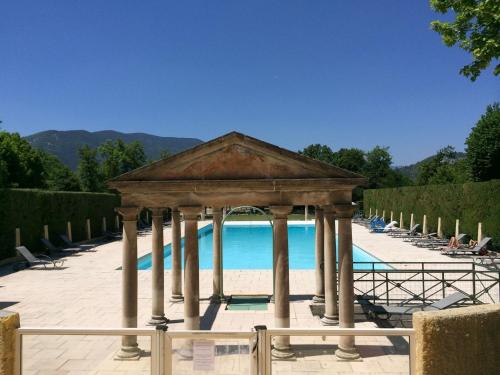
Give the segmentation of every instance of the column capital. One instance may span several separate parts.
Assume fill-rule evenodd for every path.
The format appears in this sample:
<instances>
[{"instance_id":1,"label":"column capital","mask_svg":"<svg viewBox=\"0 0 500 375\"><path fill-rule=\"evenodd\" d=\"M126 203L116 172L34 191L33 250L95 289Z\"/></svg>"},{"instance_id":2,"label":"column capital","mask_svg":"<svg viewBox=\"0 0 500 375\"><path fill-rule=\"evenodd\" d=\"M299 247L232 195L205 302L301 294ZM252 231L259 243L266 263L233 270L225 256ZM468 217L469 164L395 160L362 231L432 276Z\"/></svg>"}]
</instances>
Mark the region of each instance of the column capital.
<instances>
[{"instance_id":1,"label":"column capital","mask_svg":"<svg viewBox=\"0 0 500 375\"><path fill-rule=\"evenodd\" d=\"M357 205L353 203L349 204L339 204L335 205L335 209L337 218L342 219L348 219L352 218L357 207Z\"/></svg>"},{"instance_id":2,"label":"column capital","mask_svg":"<svg viewBox=\"0 0 500 375\"><path fill-rule=\"evenodd\" d=\"M332 215L332 216L336 214L336 211L334 206L332 205L325 205L327 206L322 206L323 212L325 216Z\"/></svg>"},{"instance_id":3,"label":"column capital","mask_svg":"<svg viewBox=\"0 0 500 375\"><path fill-rule=\"evenodd\" d=\"M286 219L291 212L292 212L293 206L289 205L283 206L274 205L276 206L269 206L270 211L275 219Z\"/></svg>"},{"instance_id":4,"label":"column capital","mask_svg":"<svg viewBox=\"0 0 500 375\"><path fill-rule=\"evenodd\" d=\"M212 207L212 214L214 219L217 218L222 218L222 207Z\"/></svg>"},{"instance_id":5,"label":"column capital","mask_svg":"<svg viewBox=\"0 0 500 375\"><path fill-rule=\"evenodd\" d=\"M123 221L136 221L139 210L139 207L133 206L128 206L124 207L118 207L114 210L117 212L123 217Z\"/></svg>"},{"instance_id":6,"label":"column capital","mask_svg":"<svg viewBox=\"0 0 500 375\"><path fill-rule=\"evenodd\" d=\"M203 209L203 207L201 206L181 206L177 208L183 213L185 219L188 220L197 220Z\"/></svg>"},{"instance_id":7,"label":"column capital","mask_svg":"<svg viewBox=\"0 0 500 375\"><path fill-rule=\"evenodd\" d=\"M158 216L162 217L164 212L165 208L158 208L154 207L156 208L150 208L150 209L152 213L152 217Z\"/></svg>"}]
</instances>

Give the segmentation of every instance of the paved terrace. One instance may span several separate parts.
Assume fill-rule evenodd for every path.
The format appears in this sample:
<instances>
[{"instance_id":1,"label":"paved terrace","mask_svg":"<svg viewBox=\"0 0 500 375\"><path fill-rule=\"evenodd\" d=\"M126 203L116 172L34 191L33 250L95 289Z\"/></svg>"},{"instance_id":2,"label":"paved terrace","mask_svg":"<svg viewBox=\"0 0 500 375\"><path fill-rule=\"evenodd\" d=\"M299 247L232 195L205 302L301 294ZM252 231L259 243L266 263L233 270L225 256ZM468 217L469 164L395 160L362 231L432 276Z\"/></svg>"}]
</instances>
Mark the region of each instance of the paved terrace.
<instances>
[{"instance_id":1,"label":"paved terrace","mask_svg":"<svg viewBox=\"0 0 500 375\"><path fill-rule=\"evenodd\" d=\"M121 271L117 270L121 263L121 243L117 241L98 246L95 252L82 253L67 257L64 269L56 270L30 269L4 275L0 279L0 300L3 306L20 314L22 326L55 327L119 327L121 323ZM45 337L35 336L26 338L24 349L24 374L149 374L150 359L148 355L149 345L146 339L139 339L139 344L146 354L140 361L126 362L111 360L120 346L119 338L82 337ZM357 338L357 344L363 360L354 362L339 362L333 356L337 339L291 339L298 355L296 360L275 362L273 366L274 374L302 373L331 374L368 373L375 374L408 374L408 360L406 342L401 339L376 338ZM269 303L267 311L227 311L224 305L210 305L208 299L212 291L212 272L203 269L200 274L202 329L223 330L248 330L255 325L262 324L272 327L274 322L273 305ZM353 224L353 242L384 261L464 261L446 257L435 251L416 248L405 242L384 235L370 234L363 226ZM309 307L309 300L314 290L314 270L290 270L291 327L321 327L318 317L313 316ZM270 294L272 286L272 272L268 270L224 270L224 285L226 294ZM241 342L218 342L216 365L217 373L234 374L246 373L248 366L248 346ZM151 314L151 271L139 271L139 299L138 314L140 326L145 326ZM183 329L183 305L166 302L166 315L170 319L169 330ZM175 355L174 360L175 374L190 373L193 363ZM151 235L147 233L138 237L138 256L149 253L151 249ZM374 322L364 321L363 315L357 313L356 327L375 327ZM170 287L170 272L165 270L165 294L168 301ZM170 228L164 228L164 243L170 243ZM323 344L322 350L311 344ZM174 350L183 343L174 343ZM210 224L204 221L200 226Z\"/></svg>"}]
</instances>

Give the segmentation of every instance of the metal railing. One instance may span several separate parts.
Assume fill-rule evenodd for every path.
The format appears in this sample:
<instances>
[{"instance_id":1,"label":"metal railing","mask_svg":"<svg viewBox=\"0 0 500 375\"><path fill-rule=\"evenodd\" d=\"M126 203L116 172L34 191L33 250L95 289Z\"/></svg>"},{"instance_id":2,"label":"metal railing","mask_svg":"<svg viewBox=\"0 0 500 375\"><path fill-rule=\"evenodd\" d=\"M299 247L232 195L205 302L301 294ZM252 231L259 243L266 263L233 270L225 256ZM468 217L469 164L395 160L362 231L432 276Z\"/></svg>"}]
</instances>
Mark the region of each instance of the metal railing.
<instances>
[{"instance_id":1,"label":"metal railing","mask_svg":"<svg viewBox=\"0 0 500 375\"><path fill-rule=\"evenodd\" d=\"M356 262L354 266L354 283L355 293L365 299L371 300L375 303L397 304L418 303L428 304L436 301L454 292L462 292L470 297L469 303L495 303L500 301L500 270L487 269L473 262L465 262L461 263L453 262Z\"/></svg>"},{"instance_id":2,"label":"metal railing","mask_svg":"<svg viewBox=\"0 0 500 375\"><path fill-rule=\"evenodd\" d=\"M414 341L415 333L414 329L374 328L363 329L359 328L318 328L304 329L282 328L268 329L264 326L257 326L255 330L249 331L167 331L167 326L160 326L156 328L42 328L34 327L17 329L15 375L22 375L23 351L23 337L28 336L63 336L67 335L90 336L148 336L151 340L151 375L170 375L174 373L173 362L172 358L174 353L172 341L177 339L188 340L249 340L249 374L254 375L272 375L272 338L278 336L318 337L361 336L404 336L409 338L409 370L412 375L415 370L415 345Z\"/></svg>"}]
</instances>

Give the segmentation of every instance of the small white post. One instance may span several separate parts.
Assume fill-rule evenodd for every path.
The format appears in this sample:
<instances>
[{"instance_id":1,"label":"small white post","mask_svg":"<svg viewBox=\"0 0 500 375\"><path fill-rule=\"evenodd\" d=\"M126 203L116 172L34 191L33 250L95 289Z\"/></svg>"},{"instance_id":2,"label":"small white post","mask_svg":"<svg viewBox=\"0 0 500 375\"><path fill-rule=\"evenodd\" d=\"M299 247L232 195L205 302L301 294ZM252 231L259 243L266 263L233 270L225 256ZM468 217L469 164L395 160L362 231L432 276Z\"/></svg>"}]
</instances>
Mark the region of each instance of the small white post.
<instances>
[{"instance_id":1,"label":"small white post","mask_svg":"<svg viewBox=\"0 0 500 375\"><path fill-rule=\"evenodd\" d=\"M115 217L115 228L118 232L120 228L120 224L119 217L117 214Z\"/></svg>"},{"instance_id":2,"label":"small white post","mask_svg":"<svg viewBox=\"0 0 500 375\"><path fill-rule=\"evenodd\" d=\"M385 221L385 210L383 210L382 213L382 217Z\"/></svg>"},{"instance_id":3,"label":"small white post","mask_svg":"<svg viewBox=\"0 0 500 375\"><path fill-rule=\"evenodd\" d=\"M92 236L91 238L91 224L90 219L86 219L86 228L87 236L87 240L91 240Z\"/></svg>"},{"instance_id":4,"label":"small white post","mask_svg":"<svg viewBox=\"0 0 500 375\"><path fill-rule=\"evenodd\" d=\"M427 222L427 218L425 214L423 216L423 226L422 233L423 235L427 235L428 233Z\"/></svg>"},{"instance_id":5,"label":"small white post","mask_svg":"<svg viewBox=\"0 0 500 375\"><path fill-rule=\"evenodd\" d=\"M372 215L372 209L370 206L369 211L369 217L373 216Z\"/></svg>"},{"instance_id":6,"label":"small white post","mask_svg":"<svg viewBox=\"0 0 500 375\"><path fill-rule=\"evenodd\" d=\"M102 233L104 234L107 230L107 226L106 217L102 217Z\"/></svg>"},{"instance_id":7,"label":"small white post","mask_svg":"<svg viewBox=\"0 0 500 375\"><path fill-rule=\"evenodd\" d=\"M443 238L442 225L442 221L441 217L438 217L437 230L437 234L438 238Z\"/></svg>"},{"instance_id":8,"label":"small white post","mask_svg":"<svg viewBox=\"0 0 500 375\"><path fill-rule=\"evenodd\" d=\"M378 216L378 209L375 210L375 215Z\"/></svg>"},{"instance_id":9,"label":"small white post","mask_svg":"<svg viewBox=\"0 0 500 375\"><path fill-rule=\"evenodd\" d=\"M394 221L394 217L392 209L390 212L390 222Z\"/></svg>"},{"instance_id":10,"label":"small white post","mask_svg":"<svg viewBox=\"0 0 500 375\"><path fill-rule=\"evenodd\" d=\"M455 232L455 238L457 238L459 234L459 226L460 222L459 219L456 219Z\"/></svg>"},{"instance_id":11,"label":"small white post","mask_svg":"<svg viewBox=\"0 0 500 375\"><path fill-rule=\"evenodd\" d=\"M415 223L414 225L414 215L415 214L411 213L410 220L410 230L414 227Z\"/></svg>"},{"instance_id":12,"label":"small white post","mask_svg":"<svg viewBox=\"0 0 500 375\"><path fill-rule=\"evenodd\" d=\"M404 228L403 217L403 212L400 212L400 217L399 228Z\"/></svg>"},{"instance_id":13,"label":"small white post","mask_svg":"<svg viewBox=\"0 0 500 375\"><path fill-rule=\"evenodd\" d=\"M478 231L477 238L477 242L481 242L483 238L482 228L482 224L480 221L478 224Z\"/></svg>"},{"instance_id":14,"label":"small white post","mask_svg":"<svg viewBox=\"0 0 500 375\"><path fill-rule=\"evenodd\" d=\"M16 247L22 246L21 245L21 239L20 232L20 228L16 228L15 231L15 243Z\"/></svg>"},{"instance_id":15,"label":"small white post","mask_svg":"<svg viewBox=\"0 0 500 375\"><path fill-rule=\"evenodd\" d=\"M307 221L308 221L308 205L305 205L305 211L304 220Z\"/></svg>"},{"instance_id":16,"label":"small white post","mask_svg":"<svg viewBox=\"0 0 500 375\"><path fill-rule=\"evenodd\" d=\"M205 220L206 208L207 207L203 207L200 217L201 221L204 221Z\"/></svg>"},{"instance_id":17,"label":"small white post","mask_svg":"<svg viewBox=\"0 0 500 375\"><path fill-rule=\"evenodd\" d=\"M67 235L68 239L72 242L73 241L72 236L72 230L71 223L69 220L67 223Z\"/></svg>"},{"instance_id":18,"label":"small white post","mask_svg":"<svg viewBox=\"0 0 500 375\"><path fill-rule=\"evenodd\" d=\"M44 225L44 238L47 240L49 240L49 232L48 225Z\"/></svg>"}]
</instances>

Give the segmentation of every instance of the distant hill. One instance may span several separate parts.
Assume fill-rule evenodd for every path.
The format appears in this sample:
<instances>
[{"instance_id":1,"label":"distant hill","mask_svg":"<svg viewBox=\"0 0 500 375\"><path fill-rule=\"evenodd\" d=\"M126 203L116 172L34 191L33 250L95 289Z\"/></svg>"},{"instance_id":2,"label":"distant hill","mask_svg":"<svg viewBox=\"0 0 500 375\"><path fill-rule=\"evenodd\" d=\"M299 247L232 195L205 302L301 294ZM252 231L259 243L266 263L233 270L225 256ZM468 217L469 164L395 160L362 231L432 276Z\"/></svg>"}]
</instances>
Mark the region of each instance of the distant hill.
<instances>
[{"instance_id":1,"label":"distant hill","mask_svg":"<svg viewBox=\"0 0 500 375\"><path fill-rule=\"evenodd\" d=\"M398 170L399 171L404 175L414 181L415 181L418 173L419 166L423 163L435 157L435 155L428 157L416 163L406 166L395 167L394 169ZM461 159L465 157L465 153L463 152L457 152L457 159Z\"/></svg>"},{"instance_id":2,"label":"distant hill","mask_svg":"<svg viewBox=\"0 0 500 375\"><path fill-rule=\"evenodd\" d=\"M78 149L83 145L88 145L94 148L108 140L114 140L121 139L126 143L130 143L134 141L139 141L144 147L145 153L148 159L155 160L159 158L162 151L167 150L172 153L176 153L195 146L203 142L202 140L194 138L163 137L142 133L125 133L109 130L93 132L82 130L63 131L49 130L24 137L33 147L41 149L55 155L65 164L72 169L76 170L78 163Z\"/></svg>"}]
</instances>

